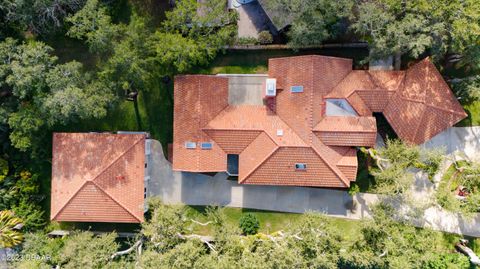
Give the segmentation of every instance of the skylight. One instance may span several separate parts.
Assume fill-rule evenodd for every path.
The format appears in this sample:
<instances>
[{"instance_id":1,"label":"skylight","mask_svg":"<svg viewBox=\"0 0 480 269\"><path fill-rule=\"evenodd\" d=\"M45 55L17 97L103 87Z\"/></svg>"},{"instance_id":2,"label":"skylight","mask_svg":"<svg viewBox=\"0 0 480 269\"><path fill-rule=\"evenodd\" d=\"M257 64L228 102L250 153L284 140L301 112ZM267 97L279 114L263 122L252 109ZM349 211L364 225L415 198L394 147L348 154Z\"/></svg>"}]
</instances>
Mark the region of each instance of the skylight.
<instances>
[{"instance_id":1,"label":"skylight","mask_svg":"<svg viewBox=\"0 0 480 269\"><path fill-rule=\"evenodd\" d=\"M197 143L193 142L188 141L190 142L185 142L185 148L190 149L194 149L196 148L196 144Z\"/></svg>"},{"instance_id":2,"label":"skylight","mask_svg":"<svg viewBox=\"0 0 480 269\"><path fill-rule=\"evenodd\" d=\"M303 86L291 86L291 92L294 93L300 93L304 91L303 88Z\"/></svg>"},{"instance_id":3,"label":"skylight","mask_svg":"<svg viewBox=\"0 0 480 269\"><path fill-rule=\"evenodd\" d=\"M212 149L213 145L213 143L211 142L202 142L201 144L201 148L204 149Z\"/></svg>"},{"instance_id":4,"label":"skylight","mask_svg":"<svg viewBox=\"0 0 480 269\"><path fill-rule=\"evenodd\" d=\"M295 165L295 169L298 170L306 170L307 168L307 164L305 163L296 163Z\"/></svg>"},{"instance_id":5,"label":"skylight","mask_svg":"<svg viewBox=\"0 0 480 269\"><path fill-rule=\"evenodd\" d=\"M343 99L327 99L326 102L326 115L329 116L358 116L358 115L351 105L349 104L347 100Z\"/></svg>"}]
</instances>

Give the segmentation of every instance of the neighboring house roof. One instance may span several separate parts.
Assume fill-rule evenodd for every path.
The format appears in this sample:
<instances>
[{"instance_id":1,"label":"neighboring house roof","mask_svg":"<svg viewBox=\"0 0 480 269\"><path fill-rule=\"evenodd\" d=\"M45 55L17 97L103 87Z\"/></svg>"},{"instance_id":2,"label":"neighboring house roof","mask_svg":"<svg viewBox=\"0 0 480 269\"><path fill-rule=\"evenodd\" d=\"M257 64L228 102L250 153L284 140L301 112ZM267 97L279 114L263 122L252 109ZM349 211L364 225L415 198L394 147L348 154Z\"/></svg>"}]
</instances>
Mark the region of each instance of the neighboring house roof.
<instances>
[{"instance_id":1,"label":"neighboring house roof","mask_svg":"<svg viewBox=\"0 0 480 269\"><path fill-rule=\"evenodd\" d=\"M409 142L420 143L465 117L465 113L438 72L428 59L417 64L407 71L376 71L352 70L352 60L325 56L311 55L270 59L268 77L276 79L276 94L273 106L245 104L228 105L229 78L225 76L191 75L177 76L175 80L174 117L173 169L180 171L203 172L226 171L228 154L239 154L239 182L245 184L310 186L327 187L348 187L356 177L357 163L355 146L374 146L376 139L376 122L371 112L383 112L389 121L404 113L410 116L391 123L401 138ZM431 113L415 114L415 108L405 108L400 105L411 106L412 98L408 94L422 94L422 90L428 92L430 96L436 96L435 100L427 101L417 97L415 104L428 107L443 117L432 117ZM341 115L326 115L326 101L332 106L330 113L342 111ZM210 142L215 145L210 149L202 149L201 142ZM293 86L302 86L300 93L290 91ZM307 164L308 169L296 169L296 164ZM195 147L187 148L185 142L196 142ZM422 123L427 129L415 128ZM416 130L412 134L408 131L397 130ZM417 90L414 85L422 85ZM444 116L444 112L453 116Z\"/></svg>"},{"instance_id":2,"label":"neighboring house roof","mask_svg":"<svg viewBox=\"0 0 480 269\"><path fill-rule=\"evenodd\" d=\"M266 0L258 0L258 1L269 18L272 23L279 32L291 24L293 20L294 11L290 10L288 5L282 4L278 1Z\"/></svg>"},{"instance_id":3,"label":"neighboring house roof","mask_svg":"<svg viewBox=\"0 0 480 269\"><path fill-rule=\"evenodd\" d=\"M145 143L145 135L139 134L74 133L54 133L53 138L51 209L51 219L58 221L103 222L114 222L137 223L143 221L144 203Z\"/></svg>"}]
</instances>

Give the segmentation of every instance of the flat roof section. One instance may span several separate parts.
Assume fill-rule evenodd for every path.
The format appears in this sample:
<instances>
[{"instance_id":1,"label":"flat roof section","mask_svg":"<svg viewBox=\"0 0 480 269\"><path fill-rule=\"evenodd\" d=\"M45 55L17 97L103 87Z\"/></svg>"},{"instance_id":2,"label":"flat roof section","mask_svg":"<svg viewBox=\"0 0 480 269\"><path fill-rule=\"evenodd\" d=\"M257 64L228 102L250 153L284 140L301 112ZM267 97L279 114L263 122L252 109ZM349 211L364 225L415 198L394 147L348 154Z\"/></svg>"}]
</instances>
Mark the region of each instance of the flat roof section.
<instances>
[{"instance_id":1,"label":"flat roof section","mask_svg":"<svg viewBox=\"0 0 480 269\"><path fill-rule=\"evenodd\" d=\"M229 78L228 101L229 105L263 105L263 96L265 84L267 77L266 73L265 75L220 75L222 76L226 76Z\"/></svg>"}]
</instances>

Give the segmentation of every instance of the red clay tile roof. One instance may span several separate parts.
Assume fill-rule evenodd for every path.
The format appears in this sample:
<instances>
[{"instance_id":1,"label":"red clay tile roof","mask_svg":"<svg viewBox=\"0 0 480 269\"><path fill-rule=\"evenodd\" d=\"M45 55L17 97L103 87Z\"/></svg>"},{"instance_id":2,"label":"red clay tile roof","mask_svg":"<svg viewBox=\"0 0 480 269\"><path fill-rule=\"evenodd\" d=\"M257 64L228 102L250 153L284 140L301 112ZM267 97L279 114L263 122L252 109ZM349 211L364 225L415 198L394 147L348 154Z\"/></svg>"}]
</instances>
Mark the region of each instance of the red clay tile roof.
<instances>
[{"instance_id":1,"label":"red clay tile roof","mask_svg":"<svg viewBox=\"0 0 480 269\"><path fill-rule=\"evenodd\" d=\"M58 221L114 222L138 223L143 221L144 203L145 135L137 134L67 133L54 133L53 138L52 180L51 203L51 219Z\"/></svg>"},{"instance_id":2,"label":"red clay tile roof","mask_svg":"<svg viewBox=\"0 0 480 269\"><path fill-rule=\"evenodd\" d=\"M246 184L310 186L329 187L348 187L351 181L355 180L357 169L356 151L352 146L373 146L376 138L376 124L371 112L383 112L399 136L407 141L421 143L440 131L452 125L465 116L465 113L436 69L428 60L423 61L406 71L352 71L352 60L323 56L312 55L270 59L268 76L277 80L277 94L274 100L276 111L272 111L265 105L228 105L228 77L197 75L178 76L175 80L174 149L173 170L203 172L226 171L226 154L239 154L239 182ZM341 117L325 116L325 101L329 98L345 98L360 116L357 117ZM212 150L201 150L198 144L203 141L215 142ZM295 170L295 163L307 163L306 171ZM303 86L303 93L293 93L289 89L293 86ZM197 142L197 149L185 149L185 142ZM416 128L418 119L424 122L425 128ZM431 101L427 96L434 97Z\"/></svg>"},{"instance_id":3,"label":"red clay tile roof","mask_svg":"<svg viewBox=\"0 0 480 269\"><path fill-rule=\"evenodd\" d=\"M392 127L402 140L415 144L423 143L442 131L452 126L467 116L462 107L436 68L427 58L408 69L402 86L398 89L385 109L384 114Z\"/></svg>"},{"instance_id":4,"label":"red clay tile roof","mask_svg":"<svg viewBox=\"0 0 480 269\"><path fill-rule=\"evenodd\" d=\"M205 142L213 142L212 138L202 131L202 127L206 125L225 108L228 106L228 78L224 77L200 75L192 76L178 76L175 78L174 91L174 98L175 102L174 111L174 123L173 166L174 170L188 171L193 172L212 172L225 171L227 161L226 154L221 148L214 145L210 150L201 149L200 143ZM185 142L196 142L196 149L185 149Z\"/></svg>"},{"instance_id":5,"label":"red clay tile roof","mask_svg":"<svg viewBox=\"0 0 480 269\"><path fill-rule=\"evenodd\" d=\"M376 122L374 117L357 117L335 116L325 116L313 130L319 139L326 145L349 146L365 146L372 147L375 145L377 128L376 127Z\"/></svg>"}]
</instances>

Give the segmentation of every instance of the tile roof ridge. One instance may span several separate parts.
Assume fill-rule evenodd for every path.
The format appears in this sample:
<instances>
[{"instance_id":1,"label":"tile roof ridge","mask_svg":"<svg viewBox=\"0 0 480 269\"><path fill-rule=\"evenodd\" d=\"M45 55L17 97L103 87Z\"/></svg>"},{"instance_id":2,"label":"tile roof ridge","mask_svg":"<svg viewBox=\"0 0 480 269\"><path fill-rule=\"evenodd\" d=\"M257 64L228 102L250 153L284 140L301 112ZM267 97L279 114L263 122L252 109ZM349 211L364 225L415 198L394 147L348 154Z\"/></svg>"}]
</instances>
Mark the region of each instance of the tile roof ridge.
<instances>
[{"instance_id":1,"label":"tile roof ridge","mask_svg":"<svg viewBox=\"0 0 480 269\"><path fill-rule=\"evenodd\" d=\"M463 113L458 111L456 111L452 109L445 108L433 105L425 103L425 106L436 109L446 112L447 112L461 116L464 116L469 115L464 112Z\"/></svg>"},{"instance_id":2,"label":"tile roof ridge","mask_svg":"<svg viewBox=\"0 0 480 269\"><path fill-rule=\"evenodd\" d=\"M381 90L385 90L389 91L385 88L380 86L380 82L375 78L373 77L371 73L366 70L367 71L366 74L367 72L368 77L373 84L374 85L378 88L383 89ZM372 89L370 90L375 90L373 89Z\"/></svg>"},{"instance_id":3,"label":"tile roof ridge","mask_svg":"<svg viewBox=\"0 0 480 269\"><path fill-rule=\"evenodd\" d=\"M313 111L314 93L315 95L314 87L314 83L313 79L314 75L314 61L312 58L311 67L311 73L310 86L311 92L309 97L308 116L308 128L309 126L308 135L308 144L311 144L312 142L312 136L314 135L312 131L313 127Z\"/></svg>"},{"instance_id":4,"label":"tile roof ridge","mask_svg":"<svg viewBox=\"0 0 480 269\"><path fill-rule=\"evenodd\" d=\"M104 189L94 181L91 181L94 185L106 195L113 201L121 207L126 211L133 217L139 221L140 222L142 222L143 221L133 214L127 207L126 207L111 195Z\"/></svg>"},{"instance_id":5,"label":"tile roof ridge","mask_svg":"<svg viewBox=\"0 0 480 269\"><path fill-rule=\"evenodd\" d=\"M420 118L419 116L420 120L416 121L417 125L415 129L414 136L412 140L415 141L418 133L418 131L421 125L420 123L424 121L423 120L427 111L427 110L428 109L424 108L422 114Z\"/></svg>"},{"instance_id":6,"label":"tile roof ridge","mask_svg":"<svg viewBox=\"0 0 480 269\"><path fill-rule=\"evenodd\" d=\"M258 128L249 128L245 127L239 128L220 128L208 127L204 127L200 129L203 131L217 131L215 130L222 131L264 131L264 129Z\"/></svg>"},{"instance_id":7,"label":"tile roof ridge","mask_svg":"<svg viewBox=\"0 0 480 269\"><path fill-rule=\"evenodd\" d=\"M108 169L113 165L121 158L127 153L135 147L138 143L144 139L144 136L142 137L136 141L122 153L114 160L97 174L97 175L90 180L91 181L93 182ZM128 133L127 135L129 135Z\"/></svg>"},{"instance_id":8,"label":"tile roof ridge","mask_svg":"<svg viewBox=\"0 0 480 269\"><path fill-rule=\"evenodd\" d=\"M326 99L346 98L353 94L356 90L353 89L349 92L343 97L329 97L330 94L334 92L334 91L337 87L339 85L351 74L356 70L354 70L352 69L331 89L331 91L324 96L323 97L324 101Z\"/></svg>"},{"instance_id":9,"label":"tile roof ridge","mask_svg":"<svg viewBox=\"0 0 480 269\"><path fill-rule=\"evenodd\" d=\"M377 87L383 89L387 91L397 91L402 87L400 86L404 83L406 76L408 70L365 70L371 79ZM380 72L397 73L401 73L401 80L398 86L397 85L397 89L392 90L382 87L378 86L381 84L379 80L372 75L372 73L379 72Z\"/></svg>"},{"instance_id":10,"label":"tile roof ridge","mask_svg":"<svg viewBox=\"0 0 480 269\"><path fill-rule=\"evenodd\" d=\"M89 182L93 182L102 174L128 152L141 141L145 137L142 137L139 139L128 148L122 153L113 161L102 170L94 177L91 179L87 179L73 195L69 197L67 203L64 204L64 206L62 206L55 216L56 217L60 212L62 210L66 207L66 205L70 203L70 202L78 193L84 186L86 184ZM125 135L129 135L131 134L127 134Z\"/></svg>"},{"instance_id":11,"label":"tile roof ridge","mask_svg":"<svg viewBox=\"0 0 480 269\"><path fill-rule=\"evenodd\" d=\"M347 61L352 61L352 59L348 58L332 56L316 54L307 54L305 55L286 56L282 57L269 58L269 62L272 59L281 59L298 58L318 58L318 57L335 59Z\"/></svg>"},{"instance_id":12,"label":"tile roof ridge","mask_svg":"<svg viewBox=\"0 0 480 269\"><path fill-rule=\"evenodd\" d=\"M91 180L86 180L77 190L67 201L57 212L52 218L53 219L55 219L66 207L71 201L84 187L87 183L91 182Z\"/></svg>"},{"instance_id":13,"label":"tile roof ridge","mask_svg":"<svg viewBox=\"0 0 480 269\"><path fill-rule=\"evenodd\" d=\"M314 151L325 163L339 178L344 184L346 188L347 187L349 186L349 183L348 178L347 180L345 176L336 166L336 165L331 164L327 159L323 157L321 153L317 150L313 143L311 147ZM319 140L319 142L323 144L324 143Z\"/></svg>"},{"instance_id":14,"label":"tile roof ridge","mask_svg":"<svg viewBox=\"0 0 480 269\"><path fill-rule=\"evenodd\" d=\"M200 91L200 81L197 76L196 83L196 90L198 103L195 107L195 110L199 116L199 119L195 121L195 122L200 130L201 126L200 125L201 117L203 116L201 113L202 108L201 110L202 105L200 99L201 96ZM195 160L196 164L195 165L199 170L200 166L200 156L196 149L194 150L195 156Z\"/></svg>"},{"instance_id":15,"label":"tile roof ridge","mask_svg":"<svg viewBox=\"0 0 480 269\"><path fill-rule=\"evenodd\" d=\"M251 174L252 174L259 168L269 159L272 157L275 152L277 152L280 147L273 141L276 146L262 161L260 161L258 165L251 169L251 171L247 173L243 179L239 179L238 183L241 184L248 179ZM270 136L269 138L271 139Z\"/></svg>"}]
</instances>

